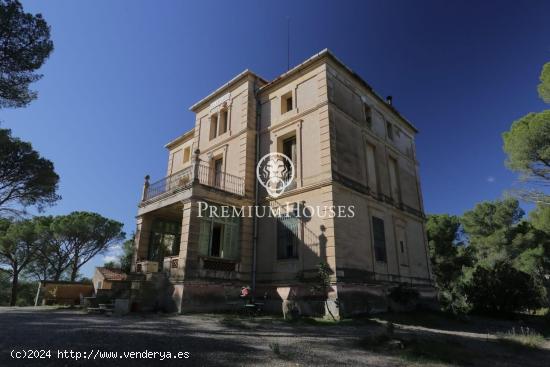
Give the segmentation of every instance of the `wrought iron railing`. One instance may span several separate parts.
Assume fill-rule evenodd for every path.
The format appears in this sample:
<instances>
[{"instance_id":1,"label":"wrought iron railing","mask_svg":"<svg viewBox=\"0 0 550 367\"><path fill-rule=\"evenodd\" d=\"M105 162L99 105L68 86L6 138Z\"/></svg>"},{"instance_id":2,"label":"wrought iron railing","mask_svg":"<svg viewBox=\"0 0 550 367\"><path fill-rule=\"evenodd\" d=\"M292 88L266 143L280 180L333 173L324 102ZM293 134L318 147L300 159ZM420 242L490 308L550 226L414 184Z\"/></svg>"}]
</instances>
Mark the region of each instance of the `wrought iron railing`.
<instances>
[{"instance_id":1,"label":"wrought iron railing","mask_svg":"<svg viewBox=\"0 0 550 367\"><path fill-rule=\"evenodd\" d=\"M199 164L197 171L197 178L199 183L208 186L232 193L237 195L244 196L244 180L243 178L220 171L216 171L214 168ZM143 197L143 202L164 194L190 188L194 180L194 167L190 166L176 173L148 185L145 189Z\"/></svg>"},{"instance_id":2,"label":"wrought iron railing","mask_svg":"<svg viewBox=\"0 0 550 367\"><path fill-rule=\"evenodd\" d=\"M188 167L176 173L166 177L160 180L150 184L146 189L143 200L145 201L171 191L175 191L178 189L183 189L188 188L192 184L193 178L193 167Z\"/></svg>"},{"instance_id":3,"label":"wrought iron railing","mask_svg":"<svg viewBox=\"0 0 550 367\"><path fill-rule=\"evenodd\" d=\"M203 164L199 165L198 173L199 183L225 191L235 194L243 196L244 194L244 179L240 177L220 171L216 171L213 167L209 167Z\"/></svg>"}]
</instances>

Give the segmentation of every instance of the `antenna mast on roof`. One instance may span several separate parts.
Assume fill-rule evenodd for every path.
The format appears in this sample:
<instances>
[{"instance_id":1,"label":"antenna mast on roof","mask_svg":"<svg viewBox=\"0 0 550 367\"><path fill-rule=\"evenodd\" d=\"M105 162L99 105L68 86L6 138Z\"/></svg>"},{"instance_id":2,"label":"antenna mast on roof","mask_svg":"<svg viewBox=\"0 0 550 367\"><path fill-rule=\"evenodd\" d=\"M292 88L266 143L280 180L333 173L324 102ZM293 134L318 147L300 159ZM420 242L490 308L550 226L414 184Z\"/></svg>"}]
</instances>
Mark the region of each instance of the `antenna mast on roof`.
<instances>
[{"instance_id":1,"label":"antenna mast on roof","mask_svg":"<svg viewBox=\"0 0 550 367\"><path fill-rule=\"evenodd\" d=\"M288 16L286 17L287 21L287 71L290 70L290 17Z\"/></svg>"}]
</instances>

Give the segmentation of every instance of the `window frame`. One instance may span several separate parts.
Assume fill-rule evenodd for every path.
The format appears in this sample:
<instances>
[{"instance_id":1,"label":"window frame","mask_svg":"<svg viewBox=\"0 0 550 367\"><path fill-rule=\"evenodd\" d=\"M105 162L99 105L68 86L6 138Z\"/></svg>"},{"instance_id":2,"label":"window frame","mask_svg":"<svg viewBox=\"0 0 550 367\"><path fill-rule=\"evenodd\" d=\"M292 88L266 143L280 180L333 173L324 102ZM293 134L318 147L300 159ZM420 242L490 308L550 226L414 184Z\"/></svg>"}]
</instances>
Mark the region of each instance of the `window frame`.
<instances>
[{"instance_id":1,"label":"window frame","mask_svg":"<svg viewBox=\"0 0 550 367\"><path fill-rule=\"evenodd\" d=\"M199 255L211 258L235 261L240 261L241 229L241 225L242 221L240 217L221 218L213 216L214 217L203 217L199 218ZM220 237L220 256L212 256L212 237L214 224L222 225ZM208 245L203 249L204 243L200 243L207 236ZM217 204L207 203L210 206L217 206L220 213L221 207ZM208 233L206 234L202 232L208 226ZM226 242L228 236L231 243ZM230 230L229 235L226 232Z\"/></svg>"},{"instance_id":2,"label":"window frame","mask_svg":"<svg viewBox=\"0 0 550 367\"><path fill-rule=\"evenodd\" d=\"M387 245L385 233L385 224L383 219L373 215L371 220L372 226L372 233L374 254L374 258L376 262L387 263ZM377 228L377 224L382 226Z\"/></svg>"},{"instance_id":3,"label":"window frame","mask_svg":"<svg viewBox=\"0 0 550 367\"><path fill-rule=\"evenodd\" d=\"M388 170L390 185L390 193L393 200L397 203L402 201L402 197L400 180L399 171L399 162L397 158L392 155L388 155ZM392 178L394 175L395 182L395 188L394 186ZM392 165L395 170L396 171L392 172Z\"/></svg>"},{"instance_id":4,"label":"window frame","mask_svg":"<svg viewBox=\"0 0 550 367\"><path fill-rule=\"evenodd\" d=\"M224 134L228 131L229 119L229 112L227 108L224 108L219 111L218 118L218 136L220 136Z\"/></svg>"},{"instance_id":5,"label":"window frame","mask_svg":"<svg viewBox=\"0 0 550 367\"><path fill-rule=\"evenodd\" d=\"M218 136L219 118L218 113L214 113L210 115L210 123L209 140L213 140L214 139Z\"/></svg>"},{"instance_id":6,"label":"window frame","mask_svg":"<svg viewBox=\"0 0 550 367\"><path fill-rule=\"evenodd\" d=\"M283 115L294 110L295 109L293 91L291 90L281 96L281 115ZM289 107L289 99L290 101L290 110Z\"/></svg>"},{"instance_id":7,"label":"window frame","mask_svg":"<svg viewBox=\"0 0 550 367\"><path fill-rule=\"evenodd\" d=\"M190 162L191 158L191 148L190 146L183 148L183 162L184 164Z\"/></svg>"},{"instance_id":8,"label":"window frame","mask_svg":"<svg viewBox=\"0 0 550 367\"><path fill-rule=\"evenodd\" d=\"M372 121L373 109L368 103L364 102L363 101L363 106L364 116L366 124L369 129L372 129Z\"/></svg>"},{"instance_id":9,"label":"window frame","mask_svg":"<svg viewBox=\"0 0 550 367\"><path fill-rule=\"evenodd\" d=\"M298 207L297 203L294 203L292 211L276 218L276 257L278 261L297 260L300 258L299 251L302 240L302 222L298 215ZM281 239L286 236L285 240L288 240L290 234L292 237L292 243L281 243ZM292 221L292 229L282 221ZM292 247L290 256L288 251Z\"/></svg>"},{"instance_id":10,"label":"window frame","mask_svg":"<svg viewBox=\"0 0 550 367\"><path fill-rule=\"evenodd\" d=\"M387 136L390 141L394 141L394 136L393 125L390 121L386 120L386 126Z\"/></svg>"}]
</instances>

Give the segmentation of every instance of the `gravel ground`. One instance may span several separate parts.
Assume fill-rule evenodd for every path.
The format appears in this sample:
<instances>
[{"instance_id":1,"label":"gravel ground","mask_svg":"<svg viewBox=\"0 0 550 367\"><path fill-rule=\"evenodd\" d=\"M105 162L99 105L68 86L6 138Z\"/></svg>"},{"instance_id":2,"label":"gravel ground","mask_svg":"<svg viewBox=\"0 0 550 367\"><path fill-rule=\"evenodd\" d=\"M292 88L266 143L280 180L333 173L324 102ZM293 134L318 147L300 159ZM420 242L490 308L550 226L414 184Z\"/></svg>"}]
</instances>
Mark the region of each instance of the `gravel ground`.
<instances>
[{"instance_id":1,"label":"gravel ground","mask_svg":"<svg viewBox=\"0 0 550 367\"><path fill-rule=\"evenodd\" d=\"M24 366L28 365L53 366L141 366L232 366L236 365L265 366L342 366L346 365L377 366L442 365L431 361L413 361L368 350L361 345L361 341L384 332L383 320L347 322L336 325L310 325L306 323L288 323L278 319L269 318L243 319L221 315L137 315L121 316L87 315L80 311L25 308L0 308L0 366ZM527 353L501 344L483 334L469 333L463 335L445 331L445 338L451 338L448 343L462 343L469 349L480 349L483 355L490 356L491 365L502 366L550 366L549 349L534 350ZM189 352L189 358L185 359L128 359L120 358L122 352L146 352ZM43 359L15 359L11 357L12 351L37 350L51 350L51 357ZM421 327L416 330L410 326L396 324L396 333L414 333L431 336L441 340L440 330ZM81 360L58 358L58 349L82 353ZM94 355L98 350L105 352L119 352L116 359L103 359ZM481 359L459 365L487 365L488 360Z\"/></svg>"}]
</instances>

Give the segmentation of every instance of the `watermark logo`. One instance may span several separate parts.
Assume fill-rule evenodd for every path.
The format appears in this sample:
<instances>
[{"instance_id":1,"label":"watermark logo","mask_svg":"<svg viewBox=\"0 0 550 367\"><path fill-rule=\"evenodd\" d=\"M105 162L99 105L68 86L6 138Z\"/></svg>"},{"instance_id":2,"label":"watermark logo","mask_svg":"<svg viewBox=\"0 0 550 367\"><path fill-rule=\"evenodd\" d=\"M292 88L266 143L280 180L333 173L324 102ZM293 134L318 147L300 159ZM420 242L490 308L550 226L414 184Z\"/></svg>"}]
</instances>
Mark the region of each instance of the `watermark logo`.
<instances>
[{"instance_id":1,"label":"watermark logo","mask_svg":"<svg viewBox=\"0 0 550 367\"><path fill-rule=\"evenodd\" d=\"M259 182L267 191L270 196L275 198L281 195L285 190L293 181L295 177L295 169L292 160L284 154L275 152L264 155L257 164L257 178Z\"/></svg>"}]
</instances>

